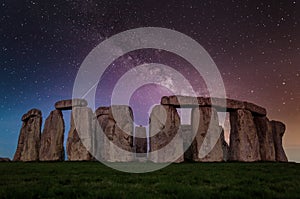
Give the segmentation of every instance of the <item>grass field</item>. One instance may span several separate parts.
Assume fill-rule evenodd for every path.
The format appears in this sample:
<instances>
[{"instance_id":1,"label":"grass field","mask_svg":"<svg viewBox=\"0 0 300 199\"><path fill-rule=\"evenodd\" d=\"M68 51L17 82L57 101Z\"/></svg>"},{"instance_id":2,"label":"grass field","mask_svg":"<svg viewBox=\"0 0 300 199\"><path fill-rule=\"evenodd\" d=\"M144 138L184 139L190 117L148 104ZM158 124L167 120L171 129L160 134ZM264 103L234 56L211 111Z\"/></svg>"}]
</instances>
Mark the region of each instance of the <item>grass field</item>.
<instances>
[{"instance_id":1,"label":"grass field","mask_svg":"<svg viewBox=\"0 0 300 199\"><path fill-rule=\"evenodd\" d=\"M114 170L96 162L62 162L60 163L0 163L0 198L300 198L300 164L288 163L195 163L173 164L161 170L155 172L142 174L135 174L125 173Z\"/></svg>"}]
</instances>

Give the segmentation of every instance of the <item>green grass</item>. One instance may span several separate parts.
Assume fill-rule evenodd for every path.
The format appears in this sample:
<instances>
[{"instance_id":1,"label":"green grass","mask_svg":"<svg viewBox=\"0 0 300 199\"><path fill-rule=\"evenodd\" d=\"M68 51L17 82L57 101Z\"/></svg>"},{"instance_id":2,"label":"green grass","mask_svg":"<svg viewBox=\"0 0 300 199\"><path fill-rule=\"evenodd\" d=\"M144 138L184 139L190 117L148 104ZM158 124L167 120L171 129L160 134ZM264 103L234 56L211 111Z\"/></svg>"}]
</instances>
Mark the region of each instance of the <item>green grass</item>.
<instances>
[{"instance_id":1,"label":"green grass","mask_svg":"<svg viewBox=\"0 0 300 199\"><path fill-rule=\"evenodd\" d=\"M125 173L114 170L96 162L63 162L59 163L0 163L0 198L144 198L142 199L151 198L300 198L300 164L288 163L195 163L173 164L161 170L155 172L142 174L135 174Z\"/></svg>"}]
</instances>

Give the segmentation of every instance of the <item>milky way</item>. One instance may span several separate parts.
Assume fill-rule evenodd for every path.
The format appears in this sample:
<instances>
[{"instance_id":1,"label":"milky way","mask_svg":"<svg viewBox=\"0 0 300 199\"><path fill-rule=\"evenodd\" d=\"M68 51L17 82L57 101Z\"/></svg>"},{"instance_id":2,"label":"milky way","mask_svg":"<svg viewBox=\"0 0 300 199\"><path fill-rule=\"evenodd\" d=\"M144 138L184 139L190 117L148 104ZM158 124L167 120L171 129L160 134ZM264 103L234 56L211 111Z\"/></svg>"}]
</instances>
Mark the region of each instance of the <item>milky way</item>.
<instances>
[{"instance_id":1,"label":"milky way","mask_svg":"<svg viewBox=\"0 0 300 199\"><path fill-rule=\"evenodd\" d=\"M92 0L79 1L20 1L3 1L0 5L0 66L1 76L0 97L1 101L0 108L0 156L12 156L16 147L21 122L19 117L33 107L41 109L45 118L53 108L53 104L60 99L70 98L72 94L73 83L80 65L91 50L101 42L113 35L129 29L141 27L162 27L172 29L184 33L198 42L206 49L216 64L224 80L227 96L231 98L253 102L267 108L269 118L283 121L288 127L283 141L290 157L295 159L295 154L300 152L300 134L299 130L300 112L300 55L299 2L290 0L266 1L249 0L239 1L232 0L208 1L99 1ZM113 89L116 82L125 72L135 66L147 63L158 63L165 64L178 70L191 81L192 86L199 88L199 94L206 94L205 85L200 77L188 65L184 60L169 53L152 50L129 53L115 61L109 68L102 82L98 85L96 102L98 106L109 105ZM148 85L137 90L131 98L130 103L136 111L135 116L139 123L146 124L144 112L154 103L158 103L161 94L168 94L169 90L156 85ZM66 123L70 122L66 113ZM166 79L165 84L171 79Z\"/></svg>"}]
</instances>

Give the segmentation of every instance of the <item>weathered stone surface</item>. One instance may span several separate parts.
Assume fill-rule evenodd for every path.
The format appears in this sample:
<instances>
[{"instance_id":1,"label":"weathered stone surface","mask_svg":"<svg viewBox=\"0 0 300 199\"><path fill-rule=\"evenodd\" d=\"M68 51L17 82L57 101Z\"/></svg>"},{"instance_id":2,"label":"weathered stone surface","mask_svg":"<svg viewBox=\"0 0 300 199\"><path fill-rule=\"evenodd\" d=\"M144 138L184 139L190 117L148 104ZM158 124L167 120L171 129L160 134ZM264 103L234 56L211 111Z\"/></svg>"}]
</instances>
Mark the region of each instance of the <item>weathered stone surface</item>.
<instances>
[{"instance_id":1,"label":"weathered stone surface","mask_svg":"<svg viewBox=\"0 0 300 199\"><path fill-rule=\"evenodd\" d=\"M184 156L184 160L191 161L192 161L192 152L191 145L193 141L194 136L195 137L192 132L192 126L190 125L180 125L179 131L180 131L183 141Z\"/></svg>"},{"instance_id":2,"label":"weathered stone surface","mask_svg":"<svg viewBox=\"0 0 300 199\"><path fill-rule=\"evenodd\" d=\"M194 161L201 162L219 162L224 160L222 145L221 134L222 128L219 127L219 124L217 112L214 108L206 107L201 107L192 109L192 131L197 133L191 147L192 149L192 157Z\"/></svg>"},{"instance_id":3,"label":"weathered stone surface","mask_svg":"<svg viewBox=\"0 0 300 199\"><path fill-rule=\"evenodd\" d=\"M16 161L35 161L39 160L39 154L40 142L41 134L42 116L41 111L37 109L32 109L25 114L23 115L22 120L23 122L18 141L18 145L13 160Z\"/></svg>"},{"instance_id":4,"label":"weathered stone surface","mask_svg":"<svg viewBox=\"0 0 300 199\"><path fill-rule=\"evenodd\" d=\"M211 97L210 103L211 101L211 106L212 106L217 109L217 110L221 112L228 111L233 111L238 109L242 109L245 108L244 102L232 99L212 98Z\"/></svg>"},{"instance_id":5,"label":"weathered stone surface","mask_svg":"<svg viewBox=\"0 0 300 199\"><path fill-rule=\"evenodd\" d=\"M229 146L227 142L225 141L224 128L223 130L222 126L218 127L221 129L221 133L220 137L222 144L223 155L223 159L224 161L228 161L229 157Z\"/></svg>"},{"instance_id":6,"label":"weathered stone surface","mask_svg":"<svg viewBox=\"0 0 300 199\"><path fill-rule=\"evenodd\" d=\"M267 114L267 112L265 108L259 106L252 103L246 102L244 102L245 106L245 109L251 111L252 113L252 114L260 116L266 116Z\"/></svg>"},{"instance_id":7,"label":"weathered stone surface","mask_svg":"<svg viewBox=\"0 0 300 199\"><path fill-rule=\"evenodd\" d=\"M281 122L277 121L271 121L273 135L274 145L276 156L276 161L283 162L287 162L288 160L282 145L282 138L285 132L286 127L284 126L286 125Z\"/></svg>"},{"instance_id":8,"label":"weathered stone surface","mask_svg":"<svg viewBox=\"0 0 300 199\"><path fill-rule=\"evenodd\" d=\"M167 96L163 96L161 99L161 104L164 105L170 105L170 99L171 95L170 97ZM174 103L174 102L173 101L173 103Z\"/></svg>"},{"instance_id":9,"label":"weathered stone surface","mask_svg":"<svg viewBox=\"0 0 300 199\"><path fill-rule=\"evenodd\" d=\"M180 108L184 108L186 107L191 108L201 106L211 106L210 98L199 97L183 96L178 95L176 96L163 96L161 100L161 104L164 105L169 105L173 106L177 108L182 107Z\"/></svg>"},{"instance_id":10,"label":"weathered stone surface","mask_svg":"<svg viewBox=\"0 0 300 199\"><path fill-rule=\"evenodd\" d=\"M65 156L63 142L64 144L64 131L65 129L63 117L61 110L55 110L50 113L50 114L46 120L45 123L42 135L41 136L41 145L39 153L39 160L42 161L63 161Z\"/></svg>"},{"instance_id":11,"label":"weathered stone surface","mask_svg":"<svg viewBox=\"0 0 300 199\"><path fill-rule=\"evenodd\" d=\"M150 133L150 160L154 162L180 162L184 161L183 152L184 154L183 147L183 141L179 130L180 122L180 118L175 107L163 105L156 105L152 110L150 117L150 129L149 127Z\"/></svg>"},{"instance_id":12,"label":"weathered stone surface","mask_svg":"<svg viewBox=\"0 0 300 199\"><path fill-rule=\"evenodd\" d=\"M21 120L24 121L28 120L30 117L41 116L42 116L42 112L40 110L36 109L32 109L30 110L25 114L23 115Z\"/></svg>"},{"instance_id":13,"label":"weathered stone surface","mask_svg":"<svg viewBox=\"0 0 300 199\"><path fill-rule=\"evenodd\" d=\"M123 105L114 105L110 107L109 115L109 119L114 122L114 124L113 128L115 137L114 136L113 143L114 143L121 148L127 151L132 152L133 152L133 133L134 129L133 120L133 114L132 110L129 106ZM131 156L125 161L131 161L133 157Z\"/></svg>"},{"instance_id":14,"label":"weathered stone surface","mask_svg":"<svg viewBox=\"0 0 300 199\"><path fill-rule=\"evenodd\" d=\"M135 146L136 157L145 157L147 154L147 141L146 128L142 126L136 126L135 129L135 139L134 137L135 142L134 146Z\"/></svg>"},{"instance_id":15,"label":"weathered stone surface","mask_svg":"<svg viewBox=\"0 0 300 199\"><path fill-rule=\"evenodd\" d=\"M117 148L112 141L113 141L113 137L114 133L110 131L114 129L110 126L114 126L115 124L114 120L109 119L109 112L104 112L107 114L97 114L97 111L101 109L105 109L109 110L109 107L101 107L96 110L97 120L99 125L96 124L96 129L97 133L98 141L99 142L97 151L100 151L100 154L97 156L103 161L113 162L116 160L115 156L117 156L117 150L114 150Z\"/></svg>"},{"instance_id":16,"label":"weathered stone surface","mask_svg":"<svg viewBox=\"0 0 300 199\"><path fill-rule=\"evenodd\" d=\"M248 102L244 102L232 99L212 98L202 97L180 96L163 96L161 100L161 104L164 105L171 105L177 108L181 107L182 108L194 108L199 106L202 107L210 107L212 106L221 112L227 111L231 112L240 109L245 109L251 111L253 114L258 115L265 116L266 114L266 109L257 105Z\"/></svg>"},{"instance_id":17,"label":"weathered stone surface","mask_svg":"<svg viewBox=\"0 0 300 199\"><path fill-rule=\"evenodd\" d=\"M98 117L102 115L108 115L110 110L110 107L100 107L96 110L95 115L96 113L96 117Z\"/></svg>"},{"instance_id":18,"label":"weathered stone surface","mask_svg":"<svg viewBox=\"0 0 300 199\"><path fill-rule=\"evenodd\" d=\"M97 146L96 145L97 156L96 156L98 160L112 162L114 159L110 157L115 155L113 150L110 151L111 145L113 145L113 143L111 141L112 137L110 137L106 136L105 132L106 128L109 124L110 123L108 117L110 107L99 107L95 112L95 114L97 118L95 125L96 134Z\"/></svg>"},{"instance_id":19,"label":"weathered stone surface","mask_svg":"<svg viewBox=\"0 0 300 199\"><path fill-rule=\"evenodd\" d=\"M59 110L72 110L72 107L86 107L88 104L86 100L84 99L70 99L68 100L62 100L55 103L55 108Z\"/></svg>"},{"instance_id":20,"label":"weathered stone surface","mask_svg":"<svg viewBox=\"0 0 300 199\"><path fill-rule=\"evenodd\" d=\"M91 109L86 107L76 107L72 110L71 121L71 127L68 135L67 144L67 150L68 160L73 161L85 161L92 160L93 158L91 154L89 152L92 148L92 135L94 130L93 119L93 113Z\"/></svg>"},{"instance_id":21,"label":"weathered stone surface","mask_svg":"<svg viewBox=\"0 0 300 199\"><path fill-rule=\"evenodd\" d=\"M4 158L0 157L0 162L10 162L12 161L8 158Z\"/></svg>"},{"instance_id":22,"label":"weathered stone surface","mask_svg":"<svg viewBox=\"0 0 300 199\"><path fill-rule=\"evenodd\" d=\"M132 110L129 106L121 105L114 105L110 107L101 107L97 109L96 114L98 119L99 125L106 137L101 136L98 128L97 130L97 134L100 138L101 144L99 145L101 153L101 159L105 161L112 162L128 162L134 160L133 135L133 127L134 129L133 120L133 115Z\"/></svg>"},{"instance_id":23,"label":"weathered stone surface","mask_svg":"<svg viewBox=\"0 0 300 199\"><path fill-rule=\"evenodd\" d=\"M254 121L256 126L259 142L259 146L261 159L263 161L275 161L275 151L273 137L272 130L272 126L267 117L254 117Z\"/></svg>"},{"instance_id":24,"label":"weathered stone surface","mask_svg":"<svg viewBox=\"0 0 300 199\"><path fill-rule=\"evenodd\" d=\"M261 160L259 149L259 142L256 127L253 120L253 117L250 111L242 109L235 111L230 113L230 120L231 128L230 139L229 160L234 161L241 161L250 162L257 161Z\"/></svg>"}]
</instances>

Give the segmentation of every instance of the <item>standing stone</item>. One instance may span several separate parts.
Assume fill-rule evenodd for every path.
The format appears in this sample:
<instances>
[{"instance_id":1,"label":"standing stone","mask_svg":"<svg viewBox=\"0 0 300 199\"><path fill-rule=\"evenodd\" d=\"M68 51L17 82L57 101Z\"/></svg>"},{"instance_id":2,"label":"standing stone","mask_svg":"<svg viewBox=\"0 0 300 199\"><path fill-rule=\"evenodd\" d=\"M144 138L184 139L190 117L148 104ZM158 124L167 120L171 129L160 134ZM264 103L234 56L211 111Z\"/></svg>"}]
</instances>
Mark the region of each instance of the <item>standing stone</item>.
<instances>
[{"instance_id":1,"label":"standing stone","mask_svg":"<svg viewBox=\"0 0 300 199\"><path fill-rule=\"evenodd\" d=\"M274 145L276 156L276 161L283 162L288 162L288 160L282 145L282 138L285 132L286 127L284 126L286 125L281 122L277 121L271 121L273 135Z\"/></svg>"},{"instance_id":2,"label":"standing stone","mask_svg":"<svg viewBox=\"0 0 300 199\"><path fill-rule=\"evenodd\" d=\"M256 116L255 115L254 120L256 127L259 141L259 145L261 160L264 161L275 161L275 152L274 143L273 139L272 126L267 117L260 117Z\"/></svg>"},{"instance_id":3,"label":"standing stone","mask_svg":"<svg viewBox=\"0 0 300 199\"><path fill-rule=\"evenodd\" d=\"M192 156L194 161L201 162L219 162L224 160L222 145L221 134L222 128L219 127L219 124L217 112L215 108L207 107L201 107L192 109L192 131L197 134L192 144L192 150L193 152Z\"/></svg>"},{"instance_id":4,"label":"standing stone","mask_svg":"<svg viewBox=\"0 0 300 199\"><path fill-rule=\"evenodd\" d=\"M42 161L63 161L65 156L63 142L64 144L64 132L65 128L64 123L62 112L59 110L55 110L50 113L50 114L46 120L41 138L41 145L39 155L39 160Z\"/></svg>"},{"instance_id":5,"label":"standing stone","mask_svg":"<svg viewBox=\"0 0 300 199\"><path fill-rule=\"evenodd\" d=\"M261 160L259 148L259 142L256 127L253 120L253 117L250 111L244 109L240 109L236 111L230 112L230 122L231 128L230 139L229 160L234 161L239 161L250 162L257 161Z\"/></svg>"},{"instance_id":6,"label":"standing stone","mask_svg":"<svg viewBox=\"0 0 300 199\"><path fill-rule=\"evenodd\" d=\"M100 149L101 153L101 159L105 161L112 162L128 162L134 160L133 139L133 127L134 129L133 120L133 114L132 110L129 106L121 105L114 105L110 107L101 107L96 110L96 113L99 124L99 128L101 128L104 135L102 135L98 128L97 136L99 136L101 141L101 145Z\"/></svg>"},{"instance_id":7,"label":"standing stone","mask_svg":"<svg viewBox=\"0 0 300 199\"><path fill-rule=\"evenodd\" d=\"M128 106L124 105L112 105L109 112L109 117L110 121L114 121L114 133L117 139L114 139L114 143L121 148L129 152L134 152L133 149L133 133L134 129L133 118L133 113L132 109ZM128 160L134 158L130 156Z\"/></svg>"},{"instance_id":8,"label":"standing stone","mask_svg":"<svg viewBox=\"0 0 300 199\"><path fill-rule=\"evenodd\" d=\"M179 130L180 124L180 118L177 112L176 108L166 105L156 105L152 110L150 117L150 129L149 127L150 133L150 160L154 162L174 162L178 163L184 161L183 141Z\"/></svg>"},{"instance_id":9,"label":"standing stone","mask_svg":"<svg viewBox=\"0 0 300 199\"><path fill-rule=\"evenodd\" d=\"M184 153L184 160L191 161L192 161L192 149L191 147L193 140L194 137L192 131L192 126L190 125L180 125L179 131L180 131L183 141L183 148L185 152Z\"/></svg>"},{"instance_id":10,"label":"standing stone","mask_svg":"<svg viewBox=\"0 0 300 199\"><path fill-rule=\"evenodd\" d=\"M147 155L147 141L146 128L142 126L136 126L135 129L135 139L134 137L135 143L135 147L136 157L146 157Z\"/></svg>"},{"instance_id":11,"label":"standing stone","mask_svg":"<svg viewBox=\"0 0 300 199\"><path fill-rule=\"evenodd\" d=\"M109 113L110 107L99 107L96 111L96 113L98 124L96 122L96 130L98 139L97 147L97 151L101 154L97 155L97 159L99 159L99 158L103 161L113 162L115 161L114 157L113 142L112 144L113 137L113 133L107 131L112 128L106 128L113 122L109 121Z\"/></svg>"},{"instance_id":12,"label":"standing stone","mask_svg":"<svg viewBox=\"0 0 300 199\"><path fill-rule=\"evenodd\" d=\"M222 126L220 126L221 132L220 138L221 138L222 145L223 155L223 159L224 161L228 161L229 157L229 146L227 142L225 140L224 130Z\"/></svg>"},{"instance_id":13,"label":"standing stone","mask_svg":"<svg viewBox=\"0 0 300 199\"><path fill-rule=\"evenodd\" d=\"M16 152L14 156L14 161L38 161L39 159L39 152L40 144L41 132L42 118L42 114L40 110L36 109L32 109L27 113L23 115L22 120L23 122L18 141L18 144Z\"/></svg>"},{"instance_id":14,"label":"standing stone","mask_svg":"<svg viewBox=\"0 0 300 199\"><path fill-rule=\"evenodd\" d=\"M68 160L73 161L85 161L92 160L92 156L89 152L92 148L92 136L94 128L93 123L93 113L91 109L86 107L74 107L72 111L71 118L71 127L68 135L67 144L67 150Z\"/></svg>"}]
</instances>

